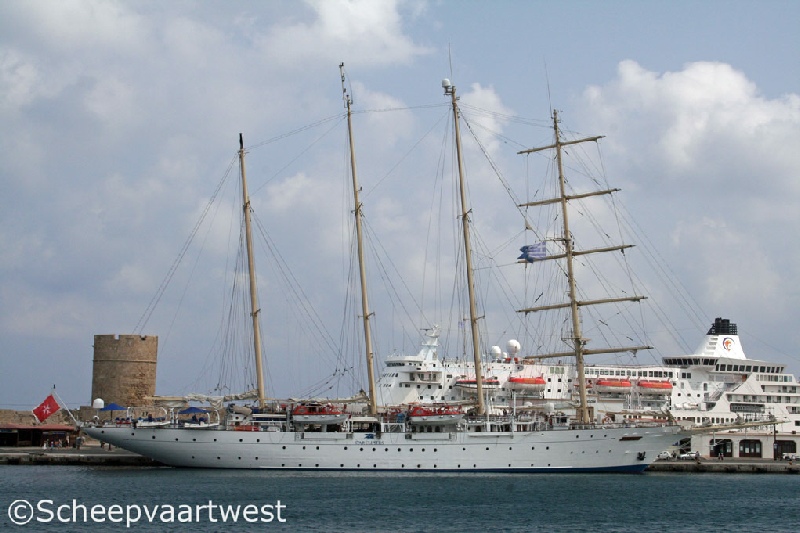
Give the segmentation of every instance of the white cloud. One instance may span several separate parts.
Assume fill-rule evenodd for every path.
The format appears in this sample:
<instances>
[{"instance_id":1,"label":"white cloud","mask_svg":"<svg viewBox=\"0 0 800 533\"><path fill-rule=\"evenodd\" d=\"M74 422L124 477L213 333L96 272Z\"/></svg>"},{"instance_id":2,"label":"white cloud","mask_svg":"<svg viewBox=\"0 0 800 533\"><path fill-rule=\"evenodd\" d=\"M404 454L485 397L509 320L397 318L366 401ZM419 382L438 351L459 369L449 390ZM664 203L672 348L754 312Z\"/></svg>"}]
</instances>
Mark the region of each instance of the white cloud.
<instances>
[{"instance_id":1,"label":"white cloud","mask_svg":"<svg viewBox=\"0 0 800 533\"><path fill-rule=\"evenodd\" d=\"M306 0L316 16L312 22L299 22L282 27L273 27L261 46L277 63L295 68L310 61L336 62L345 56L349 62L365 65L382 65L398 63L408 63L415 57L430 52L425 48L415 45L403 31L401 17L398 11L400 3L393 0L380 1L362 0Z\"/></svg>"},{"instance_id":2,"label":"white cloud","mask_svg":"<svg viewBox=\"0 0 800 533\"><path fill-rule=\"evenodd\" d=\"M800 145L800 95L790 94L774 99L765 99L751 80L728 64L702 62L687 64L680 72L652 73L631 60L619 64L617 78L605 85L589 87L582 95L588 128L597 131L603 124L609 139L601 142L612 149L607 163L614 172L625 177L642 206L634 211L652 232L672 236L670 256L684 258L679 267L696 298L712 308L745 313L755 306L763 309L760 318L776 318L792 305L793 292L786 290L800 274L800 254L786 237L800 232L800 212L794 207L800 203L800 156L793 147Z\"/></svg>"},{"instance_id":3,"label":"white cloud","mask_svg":"<svg viewBox=\"0 0 800 533\"><path fill-rule=\"evenodd\" d=\"M730 170L752 165L751 161L761 161L770 167L775 165L773 150L778 149L780 165L794 165L798 163L782 146L790 145L797 134L797 124L800 119L800 95L789 95L779 100L766 100L760 96L755 85L745 75L726 64L702 62L689 64L681 71L658 75L629 60L620 62L617 79L605 86L592 86L583 93L586 110L596 124L612 125L612 131L607 131L612 146L627 146L626 155L636 160L658 161L658 171L672 182L700 172L708 182L720 185L730 182L726 175Z\"/></svg>"},{"instance_id":4,"label":"white cloud","mask_svg":"<svg viewBox=\"0 0 800 533\"><path fill-rule=\"evenodd\" d=\"M113 2L94 2L90 0L77 0L69 2L31 2L17 3L18 17L30 20L36 20L36 24L31 26L37 42L48 46L51 50L63 53L91 50L107 52L111 49L115 52L138 47L145 20L129 4Z\"/></svg>"}]
</instances>

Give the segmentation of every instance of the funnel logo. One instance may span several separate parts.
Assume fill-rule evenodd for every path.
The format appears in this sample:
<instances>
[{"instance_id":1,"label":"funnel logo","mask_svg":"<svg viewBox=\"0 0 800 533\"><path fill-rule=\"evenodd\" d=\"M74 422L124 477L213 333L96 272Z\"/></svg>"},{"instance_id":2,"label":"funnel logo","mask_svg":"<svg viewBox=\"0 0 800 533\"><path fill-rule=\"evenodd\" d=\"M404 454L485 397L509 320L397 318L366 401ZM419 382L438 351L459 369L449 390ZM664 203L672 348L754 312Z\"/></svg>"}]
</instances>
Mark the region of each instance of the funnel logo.
<instances>
[{"instance_id":1,"label":"funnel logo","mask_svg":"<svg viewBox=\"0 0 800 533\"><path fill-rule=\"evenodd\" d=\"M730 352L732 348L734 343L733 339L729 337L728 337L723 340L722 344L725 350Z\"/></svg>"}]
</instances>

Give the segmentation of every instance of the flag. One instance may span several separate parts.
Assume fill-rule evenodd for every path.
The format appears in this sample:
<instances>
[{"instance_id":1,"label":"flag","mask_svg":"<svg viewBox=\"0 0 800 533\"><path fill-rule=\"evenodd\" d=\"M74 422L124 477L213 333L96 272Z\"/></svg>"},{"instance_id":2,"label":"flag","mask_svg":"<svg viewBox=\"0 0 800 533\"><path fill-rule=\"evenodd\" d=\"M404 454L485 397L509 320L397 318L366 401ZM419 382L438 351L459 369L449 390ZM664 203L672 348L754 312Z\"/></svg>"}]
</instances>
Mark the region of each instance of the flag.
<instances>
[{"instance_id":1,"label":"flag","mask_svg":"<svg viewBox=\"0 0 800 533\"><path fill-rule=\"evenodd\" d=\"M52 415L56 413L61 408L51 393L36 409L35 407L32 412L40 422L43 422Z\"/></svg>"},{"instance_id":2,"label":"flag","mask_svg":"<svg viewBox=\"0 0 800 533\"><path fill-rule=\"evenodd\" d=\"M546 243L543 241L532 245L526 245L520 248L521 255L516 259L523 259L529 262L532 262L536 260L546 259Z\"/></svg>"}]
</instances>

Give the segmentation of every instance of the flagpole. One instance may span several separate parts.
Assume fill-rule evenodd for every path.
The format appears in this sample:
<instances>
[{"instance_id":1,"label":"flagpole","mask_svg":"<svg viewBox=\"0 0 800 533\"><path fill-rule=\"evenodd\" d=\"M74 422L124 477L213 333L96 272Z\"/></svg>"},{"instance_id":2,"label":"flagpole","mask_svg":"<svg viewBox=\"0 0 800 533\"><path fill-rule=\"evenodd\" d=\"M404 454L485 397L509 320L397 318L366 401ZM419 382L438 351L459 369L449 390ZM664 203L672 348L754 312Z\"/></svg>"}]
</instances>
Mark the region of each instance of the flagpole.
<instances>
[{"instance_id":1,"label":"flagpole","mask_svg":"<svg viewBox=\"0 0 800 533\"><path fill-rule=\"evenodd\" d=\"M57 393L55 385L54 384L52 393L56 399L59 404L59 406L67 412L69 416L77 427L79 423L68 408L65 403L60 397Z\"/></svg>"}]
</instances>

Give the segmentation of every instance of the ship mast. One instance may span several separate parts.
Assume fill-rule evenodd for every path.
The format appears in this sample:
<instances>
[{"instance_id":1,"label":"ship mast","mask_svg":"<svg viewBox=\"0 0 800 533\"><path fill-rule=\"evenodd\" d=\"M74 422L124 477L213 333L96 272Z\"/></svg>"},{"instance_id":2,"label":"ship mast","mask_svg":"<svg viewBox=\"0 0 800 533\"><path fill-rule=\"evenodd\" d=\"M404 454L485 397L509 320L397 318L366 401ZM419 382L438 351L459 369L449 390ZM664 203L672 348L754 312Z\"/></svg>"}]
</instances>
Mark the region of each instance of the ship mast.
<instances>
[{"instance_id":1,"label":"ship mast","mask_svg":"<svg viewBox=\"0 0 800 533\"><path fill-rule=\"evenodd\" d=\"M525 313L569 307L572 325L572 351L567 354L549 354L535 358L555 357L561 355L575 356L578 381L579 397L579 405L576 411L576 417L579 423L590 423L590 418L587 403L587 392L584 362L584 355L599 353L613 353L653 348L646 346L590 350L586 348L588 340L582 337L581 328L580 307L594 304L628 301L640 301L646 297L637 296L586 301L578 301L574 271L574 260L576 256L599 252L622 250L632 245L624 245L581 251L575 251L569 224L568 201L592 196L609 194L619 189L597 191L574 195L567 195L562 160L562 150L564 146L586 142L596 141L603 136L596 136L570 141L560 140L558 113L553 111L553 124L555 141L552 145L520 151L518 154L527 154L555 148L560 196L556 198L523 204L519 207L545 205L559 203L561 207L563 230L562 240L565 252L561 254L549 256L541 259L565 259L567 268L568 288L568 303L521 309Z\"/></svg>"},{"instance_id":2,"label":"ship mast","mask_svg":"<svg viewBox=\"0 0 800 533\"><path fill-rule=\"evenodd\" d=\"M359 196L360 188L358 183L353 135L351 106L353 101L348 94L345 86L344 63L339 65L341 77L343 97L347 111L348 131L348 139L350 151L350 158L354 200L354 211L361 290L361 298L367 369L369 384L369 415L377 415L374 369L374 355L371 336L370 319L371 314L369 308L366 281L366 273L363 248L362 225L362 209L363 205L360 201Z\"/></svg>"},{"instance_id":3,"label":"ship mast","mask_svg":"<svg viewBox=\"0 0 800 533\"><path fill-rule=\"evenodd\" d=\"M477 409L477 415L485 415L485 404L483 396L482 371L482 364L480 352L478 321L471 247L469 225L469 211L467 207L459 119L459 112L455 87L446 78L442 83L445 94L451 96L453 113L459 177L460 200L462 212L461 216L467 277L471 332L476 383Z\"/></svg>"},{"instance_id":4,"label":"ship mast","mask_svg":"<svg viewBox=\"0 0 800 533\"><path fill-rule=\"evenodd\" d=\"M247 186L245 166L245 152L241 132L239 136L240 148L239 153L241 178L242 184L243 207L246 237L246 247L248 259L248 265L251 307L251 315L253 323L253 336L257 381L257 389L259 406L263 408L266 404L266 397L262 364L262 345L260 327L258 316L260 312L258 308L256 282L251 223L251 206Z\"/></svg>"}]
</instances>

